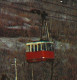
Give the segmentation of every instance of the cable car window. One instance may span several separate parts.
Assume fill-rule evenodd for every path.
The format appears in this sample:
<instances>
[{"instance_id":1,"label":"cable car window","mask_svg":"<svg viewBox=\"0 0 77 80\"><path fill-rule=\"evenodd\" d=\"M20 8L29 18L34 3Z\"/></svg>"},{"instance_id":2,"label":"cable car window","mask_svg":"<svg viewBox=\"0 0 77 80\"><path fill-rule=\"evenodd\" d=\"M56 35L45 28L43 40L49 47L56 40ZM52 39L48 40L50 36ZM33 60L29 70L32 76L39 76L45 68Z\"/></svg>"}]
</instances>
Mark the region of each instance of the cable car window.
<instances>
[{"instance_id":1,"label":"cable car window","mask_svg":"<svg viewBox=\"0 0 77 80\"><path fill-rule=\"evenodd\" d=\"M38 51L41 51L41 44L38 44Z\"/></svg>"},{"instance_id":2,"label":"cable car window","mask_svg":"<svg viewBox=\"0 0 77 80\"><path fill-rule=\"evenodd\" d=\"M47 43L47 50L50 51L52 50L52 44L51 43Z\"/></svg>"},{"instance_id":3,"label":"cable car window","mask_svg":"<svg viewBox=\"0 0 77 80\"><path fill-rule=\"evenodd\" d=\"M27 45L26 48L26 52L30 52L30 45Z\"/></svg>"},{"instance_id":4,"label":"cable car window","mask_svg":"<svg viewBox=\"0 0 77 80\"><path fill-rule=\"evenodd\" d=\"M42 50L45 50L46 52L46 44L44 44L46 43L42 44Z\"/></svg>"},{"instance_id":5,"label":"cable car window","mask_svg":"<svg viewBox=\"0 0 77 80\"><path fill-rule=\"evenodd\" d=\"M32 44L32 53L34 50L34 48Z\"/></svg>"},{"instance_id":6,"label":"cable car window","mask_svg":"<svg viewBox=\"0 0 77 80\"><path fill-rule=\"evenodd\" d=\"M54 52L54 45L52 43L52 49Z\"/></svg>"},{"instance_id":7,"label":"cable car window","mask_svg":"<svg viewBox=\"0 0 77 80\"><path fill-rule=\"evenodd\" d=\"M35 45L35 51L37 51L37 45Z\"/></svg>"}]
</instances>

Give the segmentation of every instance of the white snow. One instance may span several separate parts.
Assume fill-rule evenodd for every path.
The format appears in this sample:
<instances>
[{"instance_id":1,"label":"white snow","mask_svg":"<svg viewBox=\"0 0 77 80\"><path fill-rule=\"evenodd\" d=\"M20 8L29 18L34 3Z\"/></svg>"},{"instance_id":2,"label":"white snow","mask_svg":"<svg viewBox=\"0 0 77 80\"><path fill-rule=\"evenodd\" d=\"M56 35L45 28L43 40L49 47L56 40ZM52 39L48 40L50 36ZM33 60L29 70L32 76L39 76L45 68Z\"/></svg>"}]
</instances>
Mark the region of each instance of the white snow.
<instances>
[{"instance_id":1,"label":"white snow","mask_svg":"<svg viewBox=\"0 0 77 80\"><path fill-rule=\"evenodd\" d=\"M0 38L0 49L3 48L4 49L8 49L12 51L16 50L21 51L19 50L25 49L25 44L26 42L26 41L31 40L33 41L36 40L36 41L40 39L38 38L33 37L31 38L25 38L25 41L26 39L25 43L21 42L19 42L19 38L8 38L2 37L4 38ZM72 46L74 45L69 44L71 43L65 43L57 41L55 41L55 49L59 50L63 50L64 51L68 49L72 49L70 48L74 49L73 48ZM75 45L74 46L76 49L77 47Z\"/></svg>"},{"instance_id":2,"label":"white snow","mask_svg":"<svg viewBox=\"0 0 77 80\"><path fill-rule=\"evenodd\" d=\"M63 50L63 51L71 48L72 45L70 43L66 43L58 41L55 41L55 49Z\"/></svg>"},{"instance_id":3,"label":"white snow","mask_svg":"<svg viewBox=\"0 0 77 80\"><path fill-rule=\"evenodd\" d=\"M0 48L12 50L13 51L14 50L18 50L16 49L21 50L23 48L25 48L25 43L22 43L16 40L19 38L0 38Z\"/></svg>"}]
</instances>

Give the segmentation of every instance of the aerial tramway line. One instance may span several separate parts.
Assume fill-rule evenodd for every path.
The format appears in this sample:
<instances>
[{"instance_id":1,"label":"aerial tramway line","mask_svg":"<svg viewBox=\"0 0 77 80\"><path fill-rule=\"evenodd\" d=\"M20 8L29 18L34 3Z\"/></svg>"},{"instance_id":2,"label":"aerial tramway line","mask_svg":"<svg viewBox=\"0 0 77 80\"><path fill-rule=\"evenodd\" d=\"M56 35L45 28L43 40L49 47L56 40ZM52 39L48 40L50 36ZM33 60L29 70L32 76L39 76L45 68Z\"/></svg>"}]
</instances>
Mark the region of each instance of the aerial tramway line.
<instances>
[{"instance_id":1,"label":"aerial tramway line","mask_svg":"<svg viewBox=\"0 0 77 80\"><path fill-rule=\"evenodd\" d=\"M43 2L40 1L41 2L36 1L34 2L38 2L40 5L40 3L44 2L45 3L49 5L50 4L57 6L55 7L60 7L58 6L68 9L73 10L77 10L76 8L71 8L73 7L66 6L62 4L52 3L54 2L42 1ZM77 17L77 16L66 12L57 11L57 10L43 9L48 12L52 12L58 14L56 13L61 14L75 18ZM37 9L42 10L39 5L39 7L34 6L36 5L31 5L22 3L21 5L25 5L23 6L28 7L34 9L36 9L39 10ZM48 16L50 15L46 16L49 18L61 20L65 18L54 16ZM77 20L73 20L73 19L66 18L65 21L73 22L77 22ZM22 11L27 12L29 13L31 11L24 10L26 9L21 10L21 8L18 8ZM20 3L13 3L17 5L19 4L20 6ZM42 5L43 4L41 4L41 5Z\"/></svg>"},{"instance_id":2,"label":"aerial tramway line","mask_svg":"<svg viewBox=\"0 0 77 80\"><path fill-rule=\"evenodd\" d=\"M9 4L2 3L2 2L0 3L1 6L4 6L5 8L8 7L9 8L15 9L23 12L32 13L29 10L23 9L20 7L15 6L19 4L20 5L21 4L21 5L24 5L25 7L35 8L35 9L38 9L41 10L42 9L35 6L35 7L31 5L29 5L27 4L25 5L25 3L17 3L17 2L13 2L11 4L14 4L14 5L9 5ZM62 4L57 4L58 3L48 2L48 1L43 1L41 2L40 0L40 3L41 3L43 2L49 5L49 4L55 5L56 7L59 7L60 6L60 7L63 7L63 8L70 9L70 10L77 10L76 8L70 7ZM58 13L58 14L64 14L64 15L67 15L67 16L74 17L74 18L77 17L76 15L70 14L69 13L61 12L60 11L50 10L49 9L44 9L45 11L48 11L48 12L53 12L57 14ZM52 19L58 19L58 20L61 20L65 18L62 18L62 17L56 17L56 16L48 16L48 18L52 18ZM73 20L73 19L65 19L65 21L69 21L69 22L76 22L77 23L77 20ZM7 1L6 3L8 3ZM17 4L15 5L15 4ZM36 1L37 2L37 1Z\"/></svg>"},{"instance_id":3,"label":"aerial tramway line","mask_svg":"<svg viewBox=\"0 0 77 80\"><path fill-rule=\"evenodd\" d=\"M46 16L48 16L48 15L45 11L41 12L40 10L34 10L36 9L30 11L33 13L37 13L37 14L41 15L42 22L41 31L41 36L39 41L35 41L26 43L26 59L29 64L33 63L37 62L35 63L42 62L48 62L46 61L50 62L51 66L51 79L50 80L52 79L53 72L53 68L54 54L54 42L53 41L49 41L48 32L46 24ZM46 32L46 36L44 40L43 38L43 32L42 34L43 30L43 26L46 27L45 34ZM33 67L32 70L32 80L34 80L33 77Z\"/></svg>"}]
</instances>

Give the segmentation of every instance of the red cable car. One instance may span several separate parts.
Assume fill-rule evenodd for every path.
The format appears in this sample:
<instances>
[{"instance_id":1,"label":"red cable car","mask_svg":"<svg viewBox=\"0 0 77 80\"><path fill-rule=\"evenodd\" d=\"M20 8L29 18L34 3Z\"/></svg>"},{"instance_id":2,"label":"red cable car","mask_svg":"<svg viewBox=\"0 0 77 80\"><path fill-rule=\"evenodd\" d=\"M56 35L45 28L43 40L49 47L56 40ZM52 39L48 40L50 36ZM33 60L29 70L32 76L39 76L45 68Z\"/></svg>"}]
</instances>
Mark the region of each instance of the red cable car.
<instances>
[{"instance_id":1,"label":"red cable car","mask_svg":"<svg viewBox=\"0 0 77 80\"><path fill-rule=\"evenodd\" d=\"M35 62L42 61L53 60L54 58L54 51L53 42L49 41L38 41L36 42L32 42L26 43L26 60L29 62Z\"/></svg>"}]
</instances>

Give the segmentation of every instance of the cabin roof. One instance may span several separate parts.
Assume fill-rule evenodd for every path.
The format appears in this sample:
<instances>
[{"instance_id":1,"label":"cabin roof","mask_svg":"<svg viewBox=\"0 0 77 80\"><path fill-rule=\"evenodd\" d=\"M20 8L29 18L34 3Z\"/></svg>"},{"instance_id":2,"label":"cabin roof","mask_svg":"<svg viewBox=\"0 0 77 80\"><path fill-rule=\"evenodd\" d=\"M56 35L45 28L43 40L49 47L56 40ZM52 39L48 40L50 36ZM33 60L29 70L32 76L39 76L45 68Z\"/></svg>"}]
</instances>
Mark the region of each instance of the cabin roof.
<instances>
[{"instance_id":1,"label":"cabin roof","mask_svg":"<svg viewBox=\"0 0 77 80\"><path fill-rule=\"evenodd\" d=\"M34 42L29 42L25 44L27 45L36 44L47 43L52 43L53 45L53 41L36 41Z\"/></svg>"}]
</instances>

